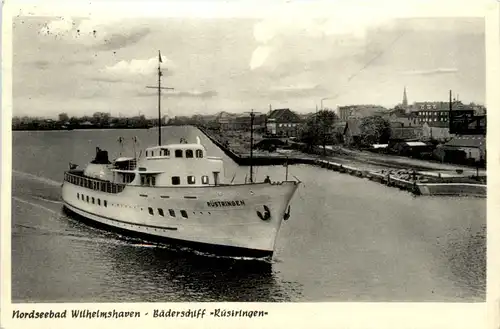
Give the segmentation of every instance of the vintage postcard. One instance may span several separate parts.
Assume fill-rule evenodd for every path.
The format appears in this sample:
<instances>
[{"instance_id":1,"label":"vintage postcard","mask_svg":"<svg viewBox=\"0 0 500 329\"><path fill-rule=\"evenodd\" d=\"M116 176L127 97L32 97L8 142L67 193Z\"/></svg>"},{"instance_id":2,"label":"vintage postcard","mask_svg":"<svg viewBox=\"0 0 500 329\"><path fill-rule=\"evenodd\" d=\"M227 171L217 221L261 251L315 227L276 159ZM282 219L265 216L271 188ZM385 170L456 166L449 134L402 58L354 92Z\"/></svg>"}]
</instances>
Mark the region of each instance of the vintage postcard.
<instances>
[{"instance_id":1,"label":"vintage postcard","mask_svg":"<svg viewBox=\"0 0 500 329\"><path fill-rule=\"evenodd\" d=\"M375 3L331 1L247 2L205 2L97 3L4 3L2 43L2 328L109 327L208 327L421 328L500 328L497 278L494 237L495 191L498 161L499 59L499 2L410 1L402 3L390 0Z\"/></svg>"}]
</instances>

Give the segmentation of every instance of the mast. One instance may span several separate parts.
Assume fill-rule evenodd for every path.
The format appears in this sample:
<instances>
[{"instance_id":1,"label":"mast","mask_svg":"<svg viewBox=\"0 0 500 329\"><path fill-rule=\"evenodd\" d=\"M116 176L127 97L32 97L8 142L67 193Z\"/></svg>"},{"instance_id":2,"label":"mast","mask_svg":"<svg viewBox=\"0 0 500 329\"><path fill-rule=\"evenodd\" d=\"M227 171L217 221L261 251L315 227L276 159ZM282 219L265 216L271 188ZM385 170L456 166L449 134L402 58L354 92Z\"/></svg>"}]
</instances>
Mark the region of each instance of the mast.
<instances>
[{"instance_id":1,"label":"mast","mask_svg":"<svg viewBox=\"0 0 500 329\"><path fill-rule=\"evenodd\" d=\"M250 183L253 183L253 131L254 117L253 108L250 115L251 136L250 134Z\"/></svg>"},{"instance_id":2,"label":"mast","mask_svg":"<svg viewBox=\"0 0 500 329\"><path fill-rule=\"evenodd\" d=\"M158 56L159 54L158 61L158 85L156 86L148 86L145 88L152 88L157 89L158 95L158 146L162 145L161 144L161 94L161 90L164 89L168 90L172 90L175 88L163 87L161 85L161 80L162 74L161 67L162 59L160 50L159 49Z\"/></svg>"},{"instance_id":3,"label":"mast","mask_svg":"<svg viewBox=\"0 0 500 329\"><path fill-rule=\"evenodd\" d=\"M158 72L158 146L162 145L161 144L161 70L160 63L162 62L160 52L159 53Z\"/></svg>"}]
</instances>

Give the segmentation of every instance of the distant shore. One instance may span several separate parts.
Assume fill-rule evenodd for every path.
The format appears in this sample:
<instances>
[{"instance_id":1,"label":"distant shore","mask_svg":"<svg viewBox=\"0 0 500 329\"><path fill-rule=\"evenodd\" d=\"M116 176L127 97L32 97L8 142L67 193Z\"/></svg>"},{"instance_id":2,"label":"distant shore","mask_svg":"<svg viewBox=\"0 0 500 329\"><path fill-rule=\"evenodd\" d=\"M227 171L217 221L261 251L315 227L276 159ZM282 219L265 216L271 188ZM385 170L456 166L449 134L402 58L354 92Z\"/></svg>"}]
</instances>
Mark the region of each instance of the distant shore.
<instances>
[{"instance_id":1,"label":"distant shore","mask_svg":"<svg viewBox=\"0 0 500 329\"><path fill-rule=\"evenodd\" d=\"M388 155L371 154L359 151L337 152L330 150L328 156L320 156L316 154L309 154L294 150L290 150L286 155L269 152L263 152L255 151L250 159L249 152L249 147L246 143L244 134L239 133L234 136L230 134L221 135L198 126L198 128L228 156L238 164L247 166L251 164L256 166L269 165L296 164L307 164L375 181L392 187L396 187L418 195L428 195L469 196L486 197L486 171L478 171L472 168L397 157L392 158ZM257 135L257 140L262 136Z\"/></svg>"},{"instance_id":2,"label":"distant shore","mask_svg":"<svg viewBox=\"0 0 500 329\"><path fill-rule=\"evenodd\" d=\"M79 127L63 128L58 127L42 128L12 128L12 131L63 131L84 130L90 130L88 129L96 130L121 129L125 130L130 129L145 129L158 128L156 127L136 127L132 126L128 127L114 127L106 126L108 127L87 126L77 126Z\"/></svg>"}]
</instances>

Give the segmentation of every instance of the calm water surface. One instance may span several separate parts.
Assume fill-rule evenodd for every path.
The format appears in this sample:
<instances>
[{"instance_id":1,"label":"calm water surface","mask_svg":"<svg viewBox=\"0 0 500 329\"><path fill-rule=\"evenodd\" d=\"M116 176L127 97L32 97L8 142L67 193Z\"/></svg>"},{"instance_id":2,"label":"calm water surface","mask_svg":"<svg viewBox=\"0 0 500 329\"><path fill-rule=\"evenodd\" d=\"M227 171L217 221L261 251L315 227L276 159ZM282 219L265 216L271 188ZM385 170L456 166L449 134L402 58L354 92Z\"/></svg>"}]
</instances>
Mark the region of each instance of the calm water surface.
<instances>
[{"instance_id":1,"label":"calm water surface","mask_svg":"<svg viewBox=\"0 0 500 329\"><path fill-rule=\"evenodd\" d=\"M291 216L280 231L275 255L270 262L219 258L173 247L161 247L89 227L63 214L60 193L63 172L71 162L83 165L94 157L96 146L109 150L110 158L120 155L121 148L117 141L120 136L125 137L128 148L132 149L132 136L138 137L137 151L157 142L156 130L95 130L89 131L13 132L12 237L12 297L14 302L106 302L249 301L484 301L486 276L485 250L486 200L473 198L415 197L408 193L354 177L307 166L291 166L288 171L303 182L292 202ZM226 161L226 179L243 182L249 168L238 167L194 127L170 127L163 130L164 143L177 143L182 136L194 141L199 135L211 155L224 157ZM263 179L267 175L276 180L285 179L284 167L256 167L257 179Z\"/></svg>"}]
</instances>

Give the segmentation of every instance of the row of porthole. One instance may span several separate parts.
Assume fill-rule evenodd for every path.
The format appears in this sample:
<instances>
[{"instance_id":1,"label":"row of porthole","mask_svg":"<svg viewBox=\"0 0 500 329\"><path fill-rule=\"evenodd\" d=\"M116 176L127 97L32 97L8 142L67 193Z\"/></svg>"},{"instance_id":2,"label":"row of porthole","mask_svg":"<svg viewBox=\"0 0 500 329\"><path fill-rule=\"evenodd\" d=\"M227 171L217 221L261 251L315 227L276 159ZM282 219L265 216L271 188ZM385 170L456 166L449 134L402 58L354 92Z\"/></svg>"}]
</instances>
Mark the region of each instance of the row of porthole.
<instances>
[{"instance_id":1,"label":"row of porthole","mask_svg":"<svg viewBox=\"0 0 500 329\"><path fill-rule=\"evenodd\" d=\"M89 197L88 195L84 195L79 193L77 193L77 199L88 202L90 202L93 204L95 204L96 199L93 197ZM104 207L107 207L107 200L103 200L103 203ZM98 198L97 200L97 204L100 205L101 205L101 199Z\"/></svg>"},{"instance_id":2,"label":"row of porthole","mask_svg":"<svg viewBox=\"0 0 500 329\"><path fill-rule=\"evenodd\" d=\"M77 193L77 199L95 204L96 199L93 197L89 197L88 195L84 195L79 193ZM188 218L187 211L185 210L180 210L181 216L184 218ZM157 211L160 216L165 217L165 216L164 212L162 208L157 208ZM171 209L169 209L169 215L174 218L176 217L175 212L175 210ZM150 215L154 215L154 211L152 207L148 207L148 210ZM101 199L97 197L97 204L101 206ZM103 204L106 208L107 206L107 200L103 200ZM210 212L207 213L210 214ZM142 207L141 210L143 209Z\"/></svg>"},{"instance_id":3,"label":"row of porthole","mask_svg":"<svg viewBox=\"0 0 500 329\"><path fill-rule=\"evenodd\" d=\"M159 216L164 217L165 217L165 214L162 208L157 208L157 212ZM171 209L168 209L169 215L174 218L176 217L175 210ZM184 210L180 210L181 216L184 218L188 218L187 212ZM154 216L154 211L152 207L148 207L148 211L150 215Z\"/></svg>"}]
</instances>

